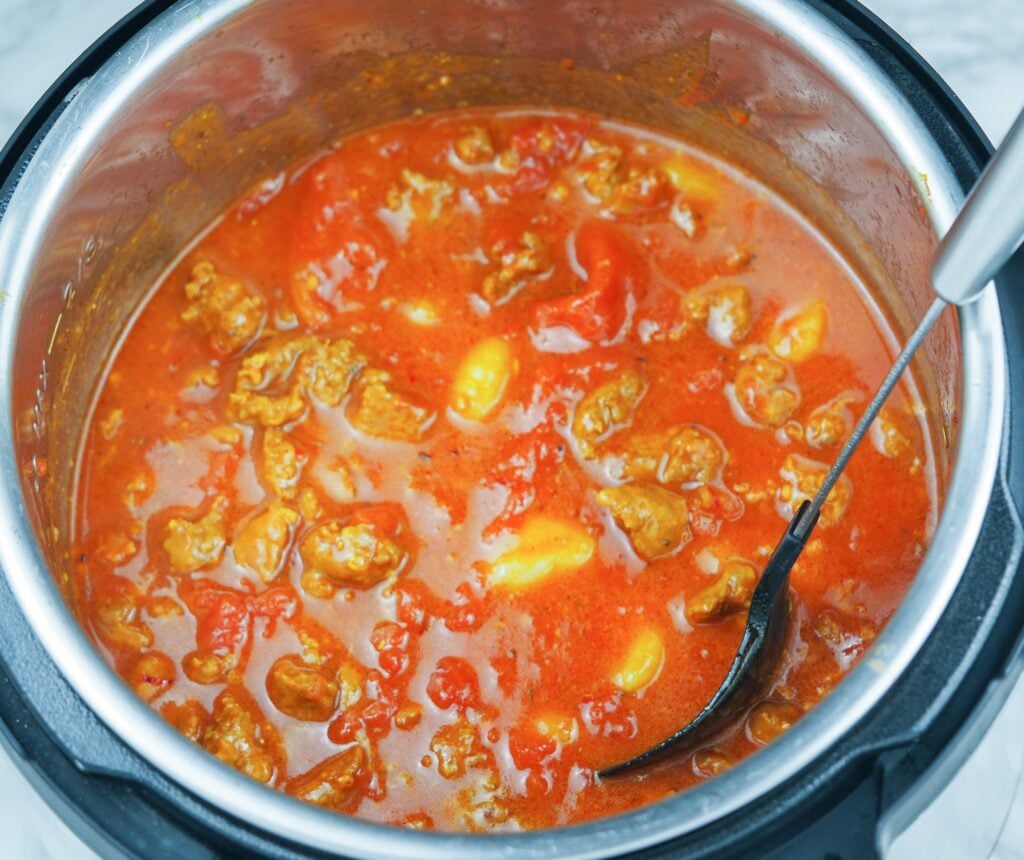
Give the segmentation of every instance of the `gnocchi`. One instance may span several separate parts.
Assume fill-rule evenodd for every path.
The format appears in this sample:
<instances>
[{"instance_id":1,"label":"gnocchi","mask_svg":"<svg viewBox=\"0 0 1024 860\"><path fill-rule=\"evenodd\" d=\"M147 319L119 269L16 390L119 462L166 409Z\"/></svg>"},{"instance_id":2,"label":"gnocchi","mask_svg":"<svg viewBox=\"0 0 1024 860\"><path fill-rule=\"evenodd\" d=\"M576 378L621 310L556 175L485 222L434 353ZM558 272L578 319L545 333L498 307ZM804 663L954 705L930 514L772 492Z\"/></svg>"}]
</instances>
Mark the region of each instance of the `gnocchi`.
<instances>
[{"instance_id":1,"label":"gnocchi","mask_svg":"<svg viewBox=\"0 0 1024 860\"><path fill-rule=\"evenodd\" d=\"M665 660L665 647L661 636L655 629L645 629L636 636L619 668L613 676L612 680L616 687L627 693L636 693L641 692L656 680L662 670Z\"/></svg>"},{"instance_id":2,"label":"gnocchi","mask_svg":"<svg viewBox=\"0 0 1024 860\"><path fill-rule=\"evenodd\" d=\"M542 515L531 515L516 536L516 545L497 559L491 567L489 579L492 584L515 591L535 586L551 576L574 571L586 564L594 555L596 544L589 532L578 523Z\"/></svg>"},{"instance_id":3,"label":"gnocchi","mask_svg":"<svg viewBox=\"0 0 1024 860\"><path fill-rule=\"evenodd\" d=\"M451 407L460 417L473 421L483 421L490 417L501 403L514 370L515 363L511 345L504 338L492 337L479 342L464 357L455 374L450 402Z\"/></svg>"}]
</instances>

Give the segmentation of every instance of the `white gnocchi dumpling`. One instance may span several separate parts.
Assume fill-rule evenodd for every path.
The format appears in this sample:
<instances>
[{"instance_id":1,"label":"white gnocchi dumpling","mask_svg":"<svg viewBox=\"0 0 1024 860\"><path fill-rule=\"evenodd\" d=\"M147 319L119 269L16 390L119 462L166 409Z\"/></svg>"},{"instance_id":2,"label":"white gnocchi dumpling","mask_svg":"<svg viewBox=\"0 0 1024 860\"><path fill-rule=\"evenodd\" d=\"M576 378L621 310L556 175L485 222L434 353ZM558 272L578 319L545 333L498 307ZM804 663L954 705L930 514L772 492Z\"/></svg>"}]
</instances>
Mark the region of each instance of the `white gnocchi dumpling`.
<instances>
[{"instance_id":1,"label":"white gnocchi dumpling","mask_svg":"<svg viewBox=\"0 0 1024 860\"><path fill-rule=\"evenodd\" d=\"M491 584L513 590L521 590L538 584L554 575L571 572L581 567L590 560L596 550L596 542L589 532L578 522L538 514L528 517L517 535L515 546L498 558L491 567L489 578Z\"/></svg>"},{"instance_id":2,"label":"white gnocchi dumpling","mask_svg":"<svg viewBox=\"0 0 1024 860\"><path fill-rule=\"evenodd\" d=\"M462 361L455 374L450 401L451 409L460 416L471 421L483 421L490 417L501 403L513 373L515 362L511 346L504 338L490 337L481 341L471 348Z\"/></svg>"},{"instance_id":3,"label":"white gnocchi dumpling","mask_svg":"<svg viewBox=\"0 0 1024 860\"><path fill-rule=\"evenodd\" d=\"M639 632L633 641L619 668L613 676L612 681L623 692L631 693L640 692L656 680L662 670L665 659L665 647L661 635L654 629L648 628Z\"/></svg>"}]
</instances>

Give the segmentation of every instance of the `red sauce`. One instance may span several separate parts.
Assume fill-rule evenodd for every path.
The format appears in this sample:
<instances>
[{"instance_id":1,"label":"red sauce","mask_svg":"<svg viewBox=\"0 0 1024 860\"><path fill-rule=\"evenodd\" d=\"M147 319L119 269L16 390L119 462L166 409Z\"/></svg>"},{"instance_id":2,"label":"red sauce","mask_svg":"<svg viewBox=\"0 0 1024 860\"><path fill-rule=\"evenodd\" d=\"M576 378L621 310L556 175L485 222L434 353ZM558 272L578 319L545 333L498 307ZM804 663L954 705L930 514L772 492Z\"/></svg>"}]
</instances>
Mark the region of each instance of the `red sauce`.
<instances>
[{"instance_id":1,"label":"red sauce","mask_svg":"<svg viewBox=\"0 0 1024 860\"><path fill-rule=\"evenodd\" d=\"M933 517L926 438L911 391L899 391L834 497L792 580L793 643L778 685L733 733L679 765L653 775L600 785L593 772L661 741L698 711L720 682L740 639L749 592L794 503L813 489L890 360L886 330L848 267L805 219L748 177L686 144L640 129L568 112L472 112L399 122L343 140L314 161L262 184L223 215L156 287L112 358L84 443L77 497L76 610L108 660L165 718L212 753L251 776L315 803L379 822L454 830L537 828L577 822L636 807L708 778L767 743L829 692L892 614L915 572Z\"/></svg>"}]
</instances>

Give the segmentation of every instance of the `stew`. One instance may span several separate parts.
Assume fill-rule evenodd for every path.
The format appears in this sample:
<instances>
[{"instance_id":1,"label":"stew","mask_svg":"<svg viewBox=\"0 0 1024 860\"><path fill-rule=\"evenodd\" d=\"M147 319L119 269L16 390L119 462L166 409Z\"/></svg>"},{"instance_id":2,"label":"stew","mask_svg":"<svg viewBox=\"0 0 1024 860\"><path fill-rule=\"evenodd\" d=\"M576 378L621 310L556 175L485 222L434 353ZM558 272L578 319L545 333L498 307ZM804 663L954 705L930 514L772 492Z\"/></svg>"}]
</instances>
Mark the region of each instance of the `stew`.
<instances>
[{"instance_id":1,"label":"stew","mask_svg":"<svg viewBox=\"0 0 1024 860\"><path fill-rule=\"evenodd\" d=\"M696 148L637 127L570 111L472 110L414 118L345 138L313 161L254 187L182 255L132 322L99 388L81 459L72 579L76 612L116 671L177 730L247 776L333 810L407 827L478 831L559 826L633 808L712 777L778 736L832 689L894 612L924 552L935 513L927 430L912 386L899 390L824 508L820 527L792 575L793 639L777 686L731 733L681 765L642 777L601 783L593 773L665 738L700 709L722 679L738 644L752 587L795 505L811 495L890 360L888 328L862 285L813 224L748 176Z\"/></svg>"}]
</instances>

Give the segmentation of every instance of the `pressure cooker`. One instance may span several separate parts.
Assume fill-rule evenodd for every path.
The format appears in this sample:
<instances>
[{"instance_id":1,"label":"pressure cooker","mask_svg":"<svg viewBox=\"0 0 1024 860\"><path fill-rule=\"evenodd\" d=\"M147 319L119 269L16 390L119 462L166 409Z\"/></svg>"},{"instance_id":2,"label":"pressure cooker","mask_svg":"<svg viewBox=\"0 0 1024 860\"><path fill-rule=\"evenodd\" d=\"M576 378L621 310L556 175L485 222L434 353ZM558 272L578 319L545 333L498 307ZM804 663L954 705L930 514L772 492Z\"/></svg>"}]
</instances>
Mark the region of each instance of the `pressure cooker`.
<instances>
[{"instance_id":1,"label":"pressure cooker","mask_svg":"<svg viewBox=\"0 0 1024 860\"><path fill-rule=\"evenodd\" d=\"M36 106L0 155L0 735L38 792L102 856L434 857L868 857L877 855L934 796L990 724L1020 670L1024 606L1021 505L1024 489L1024 257L1020 253L979 300L943 320L927 342L916 368L934 427L940 516L913 587L876 641L836 690L780 740L715 779L636 811L568 828L488 835L411 832L325 812L245 779L178 735L122 683L86 639L64 601L76 459L93 392L124 325L182 246L255 180L318 151L339 135L415 112L485 104L554 104L593 110L665 128L748 168L814 218L880 286L877 302L904 335L929 304L928 265L937 241L991 154L991 146L951 91L899 37L857 3L844 0L593 0L560 3L472 0L157 0L142 4L80 57ZM458 64L460 85L430 90L421 75L438 64ZM745 122L730 136L708 118L722 110L742 110ZM190 139L188 117L214 109L218 120ZM697 82L706 96L697 108L678 95ZM552 76L546 70L567 60L579 74Z\"/></svg>"}]
</instances>

